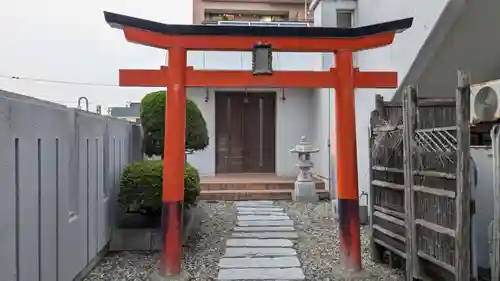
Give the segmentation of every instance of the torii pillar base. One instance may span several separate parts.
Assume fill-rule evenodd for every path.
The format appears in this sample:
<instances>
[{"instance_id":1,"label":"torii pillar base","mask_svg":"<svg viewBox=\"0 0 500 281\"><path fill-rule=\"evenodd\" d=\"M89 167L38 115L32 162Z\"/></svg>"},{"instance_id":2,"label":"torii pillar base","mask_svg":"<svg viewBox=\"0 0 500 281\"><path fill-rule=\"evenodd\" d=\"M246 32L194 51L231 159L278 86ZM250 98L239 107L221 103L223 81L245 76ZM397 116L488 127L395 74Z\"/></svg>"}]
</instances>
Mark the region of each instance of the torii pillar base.
<instances>
[{"instance_id":1,"label":"torii pillar base","mask_svg":"<svg viewBox=\"0 0 500 281\"><path fill-rule=\"evenodd\" d=\"M149 277L149 281L186 281L190 280L190 277L188 273L184 271L182 272L181 273L181 274L173 276L161 276L158 271L154 271Z\"/></svg>"}]
</instances>

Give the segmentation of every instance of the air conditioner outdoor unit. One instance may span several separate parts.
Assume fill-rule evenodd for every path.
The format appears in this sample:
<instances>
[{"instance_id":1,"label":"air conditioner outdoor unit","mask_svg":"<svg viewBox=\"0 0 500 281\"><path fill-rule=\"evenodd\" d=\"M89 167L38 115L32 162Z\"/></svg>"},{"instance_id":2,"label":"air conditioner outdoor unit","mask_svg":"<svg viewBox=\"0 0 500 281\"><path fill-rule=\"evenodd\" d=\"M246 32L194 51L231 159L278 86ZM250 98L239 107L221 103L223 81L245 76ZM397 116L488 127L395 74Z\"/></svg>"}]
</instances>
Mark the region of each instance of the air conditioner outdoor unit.
<instances>
[{"instance_id":1,"label":"air conditioner outdoor unit","mask_svg":"<svg viewBox=\"0 0 500 281\"><path fill-rule=\"evenodd\" d=\"M475 124L483 122L494 121L500 119L500 103L499 105L500 97L500 80L496 80L488 82L474 85L471 86L471 124Z\"/></svg>"}]
</instances>

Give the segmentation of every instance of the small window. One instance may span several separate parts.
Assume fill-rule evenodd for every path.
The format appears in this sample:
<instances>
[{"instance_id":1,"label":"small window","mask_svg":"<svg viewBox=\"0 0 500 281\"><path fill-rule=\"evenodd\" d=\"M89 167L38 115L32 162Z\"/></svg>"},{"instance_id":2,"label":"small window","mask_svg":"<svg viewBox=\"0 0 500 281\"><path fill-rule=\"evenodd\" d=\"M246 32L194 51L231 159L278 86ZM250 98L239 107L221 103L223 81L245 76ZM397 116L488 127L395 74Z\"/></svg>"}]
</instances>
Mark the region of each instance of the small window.
<instances>
[{"instance_id":1,"label":"small window","mask_svg":"<svg viewBox=\"0 0 500 281\"><path fill-rule=\"evenodd\" d=\"M354 10L337 10L337 27L340 28L351 28L355 27L354 14ZM354 67L358 67L357 60L357 53L353 53L353 65Z\"/></svg>"},{"instance_id":2,"label":"small window","mask_svg":"<svg viewBox=\"0 0 500 281\"><path fill-rule=\"evenodd\" d=\"M354 17L353 16L354 12L350 10L337 10L337 27L340 28L351 28L354 26L354 22L353 21Z\"/></svg>"},{"instance_id":3,"label":"small window","mask_svg":"<svg viewBox=\"0 0 500 281\"><path fill-rule=\"evenodd\" d=\"M288 19L288 15L283 14L269 15L265 15L254 13L223 13L209 12L205 12L205 20L208 21L262 21L266 22L281 21Z\"/></svg>"}]
</instances>

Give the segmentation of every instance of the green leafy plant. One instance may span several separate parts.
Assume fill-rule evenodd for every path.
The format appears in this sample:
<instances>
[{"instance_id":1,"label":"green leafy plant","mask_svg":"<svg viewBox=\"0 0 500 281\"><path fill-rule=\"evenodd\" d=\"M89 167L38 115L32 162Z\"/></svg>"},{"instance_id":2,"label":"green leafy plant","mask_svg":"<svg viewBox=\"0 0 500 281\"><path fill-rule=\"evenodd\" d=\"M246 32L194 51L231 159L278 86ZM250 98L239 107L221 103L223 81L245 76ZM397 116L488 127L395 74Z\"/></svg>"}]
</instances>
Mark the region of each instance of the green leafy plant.
<instances>
[{"instance_id":1,"label":"green leafy plant","mask_svg":"<svg viewBox=\"0 0 500 281\"><path fill-rule=\"evenodd\" d=\"M121 185L118 200L121 207L128 212L139 212L149 216L156 216L161 214L162 202L161 196L162 192L163 162L156 160L149 160L147 161L141 161L130 164L126 167L122 176L120 184ZM185 207L190 207L194 205L200 193L200 178L197 170L186 162L184 176L184 199Z\"/></svg>"},{"instance_id":2,"label":"green leafy plant","mask_svg":"<svg viewBox=\"0 0 500 281\"><path fill-rule=\"evenodd\" d=\"M149 156L158 155L163 156L164 135L165 115L166 91L158 91L147 94L141 101L141 111L140 116L144 134L143 143L144 153ZM186 126L185 149L193 151L204 150L208 145L209 139L205 121L201 112L196 104L192 100L187 100L186 105Z\"/></svg>"}]
</instances>

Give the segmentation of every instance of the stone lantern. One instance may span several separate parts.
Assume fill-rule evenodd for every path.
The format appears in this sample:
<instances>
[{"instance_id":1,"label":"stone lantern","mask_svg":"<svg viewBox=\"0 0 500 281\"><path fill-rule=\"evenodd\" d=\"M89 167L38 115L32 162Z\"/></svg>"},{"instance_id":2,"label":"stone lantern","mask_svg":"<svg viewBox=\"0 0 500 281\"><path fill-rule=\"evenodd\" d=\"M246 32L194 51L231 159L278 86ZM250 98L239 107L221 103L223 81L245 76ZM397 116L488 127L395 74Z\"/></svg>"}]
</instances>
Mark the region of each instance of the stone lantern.
<instances>
[{"instance_id":1,"label":"stone lantern","mask_svg":"<svg viewBox=\"0 0 500 281\"><path fill-rule=\"evenodd\" d=\"M316 153L320 150L314 147L308 142L306 137L302 136L299 144L292 149L289 149L291 153L297 154L298 158L298 161L296 165L300 171L298 176L295 182L295 187L293 192L292 197L294 201L307 202L314 202L318 201L318 197L312 175L311 171L310 171L313 166L313 164L310 159L312 153Z\"/></svg>"}]
</instances>

